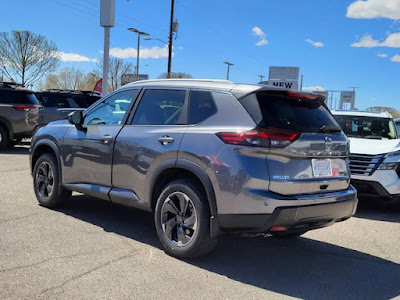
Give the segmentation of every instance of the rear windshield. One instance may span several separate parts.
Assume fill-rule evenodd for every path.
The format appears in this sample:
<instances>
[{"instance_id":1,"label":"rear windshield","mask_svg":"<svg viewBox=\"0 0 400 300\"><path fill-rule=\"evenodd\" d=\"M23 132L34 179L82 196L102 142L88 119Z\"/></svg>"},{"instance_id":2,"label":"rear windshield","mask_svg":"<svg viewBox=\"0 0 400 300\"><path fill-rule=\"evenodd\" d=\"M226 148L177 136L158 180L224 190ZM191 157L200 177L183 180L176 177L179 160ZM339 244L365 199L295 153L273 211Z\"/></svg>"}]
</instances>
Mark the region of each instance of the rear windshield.
<instances>
[{"instance_id":1,"label":"rear windshield","mask_svg":"<svg viewBox=\"0 0 400 300\"><path fill-rule=\"evenodd\" d=\"M345 133L348 137L353 137L371 139L394 139L398 137L396 132L395 125L392 119L388 118L367 117L363 116L336 115L334 117L342 128Z\"/></svg>"},{"instance_id":2,"label":"rear windshield","mask_svg":"<svg viewBox=\"0 0 400 300\"><path fill-rule=\"evenodd\" d=\"M341 131L337 123L325 105L320 101L295 98L286 96L281 93L259 92L247 96L241 100L242 103L259 127L280 129L302 133L317 133L328 127L336 128L336 131Z\"/></svg>"},{"instance_id":3,"label":"rear windshield","mask_svg":"<svg viewBox=\"0 0 400 300\"><path fill-rule=\"evenodd\" d=\"M36 97L32 92L25 91L11 90L0 90L0 104L39 104L39 102Z\"/></svg>"}]
</instances>

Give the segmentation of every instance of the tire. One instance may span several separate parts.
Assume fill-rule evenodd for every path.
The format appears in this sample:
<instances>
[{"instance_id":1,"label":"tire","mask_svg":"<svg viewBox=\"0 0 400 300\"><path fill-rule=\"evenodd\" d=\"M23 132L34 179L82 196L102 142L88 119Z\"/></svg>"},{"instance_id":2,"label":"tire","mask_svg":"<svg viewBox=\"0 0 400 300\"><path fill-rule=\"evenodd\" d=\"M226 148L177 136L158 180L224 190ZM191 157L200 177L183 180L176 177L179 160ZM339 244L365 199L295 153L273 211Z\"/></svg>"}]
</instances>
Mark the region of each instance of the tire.
<instances>
[{"instance_id":1,"label":"tire","mask_svg":"<svg viewBox=\"0 0 400 300\"><path fill-rule=\"evenodd\" d=\"M0 126L0 150L3 150L9 147L10 145L9 135L6 129L2 126Z\"/></svg>"},{"instance_id":2,"label":"tire","mask_svg":"<svg viewBox=\"0 0 400 300\"><path fill-rule=\"evenodd\" d=\"M213 250L216 246L218 240L210 238L210 211L207 199L203 192L193 181L185 179L179 179L171 182L164 188L159 197L155 209L155 225L158 236L167 254L179 258L192 258L205 255Z\"/></svg>"},{"instance_id":3,"label":"tire","mask_svg":"<svg viewBox=\"0 0 400 300\"><path fill-rule=\"evenodd\" d=\"M54 208L60 206L68 200L73 192L67 190L60 186L58 165L55 157L51 154L45 153L36 161L33 172L33 186L36 197L40 205L46 207L50 208Z\"/></svg>"},{"instance_id":4,"label":"tire","mask_svg":"<svg viewBox=\"0 0 400 300\"><path fill-rule=\"evenodd\" d=\"M279 238L283 238L288 239L295 238L299 237L307 232L307 230L303 231L289 232L280 232L272 233L272 235Z\"/></svg>"}]
</instances>

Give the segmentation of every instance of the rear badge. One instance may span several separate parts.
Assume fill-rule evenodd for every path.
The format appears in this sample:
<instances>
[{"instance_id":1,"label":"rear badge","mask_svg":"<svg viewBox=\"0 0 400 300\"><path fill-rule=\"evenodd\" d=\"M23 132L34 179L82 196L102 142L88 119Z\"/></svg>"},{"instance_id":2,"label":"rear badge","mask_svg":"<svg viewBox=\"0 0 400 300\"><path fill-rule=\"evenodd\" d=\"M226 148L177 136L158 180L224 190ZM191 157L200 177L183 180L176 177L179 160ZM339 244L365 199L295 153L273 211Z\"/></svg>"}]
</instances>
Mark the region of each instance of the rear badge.
<instances>
[{"instance_id":1,"label":"rear badge","mask_svg":"<svg viewBox=\"0 0 400 300\"><path fill-rule=\"evenodd\" d=\"M285 175L286 176L282 175L274 175L272 178L276 180L286 180L290 178L289 176Z\"/></svg>"}]
</instances>

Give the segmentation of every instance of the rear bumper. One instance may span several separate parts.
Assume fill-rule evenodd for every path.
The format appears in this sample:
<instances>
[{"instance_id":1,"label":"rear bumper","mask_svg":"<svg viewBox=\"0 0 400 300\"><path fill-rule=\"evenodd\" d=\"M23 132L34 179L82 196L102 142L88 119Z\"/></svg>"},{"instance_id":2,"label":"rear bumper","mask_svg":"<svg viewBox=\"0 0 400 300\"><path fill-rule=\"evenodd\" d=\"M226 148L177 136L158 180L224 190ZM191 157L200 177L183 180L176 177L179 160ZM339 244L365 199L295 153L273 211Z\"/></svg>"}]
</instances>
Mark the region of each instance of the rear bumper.
<instances>
[{"instance_id":1,"label":"rear bumper","mask_svg":"<svg viewBox=\"0 0 400 300\"><path fill-rule=\"evenodd\" d=\"M227 232L270 232L271 227L276 226L283 226L287 227L287 232L291 232L309 230L323 227L331 225L337 222L343 221L349 218L355 214L358 202L358 200L355 195L354 198L338 202L292 207L277 207L272 214L265 214L219 215L218 219L221 230Z\"/></svg>"}]
</instances>

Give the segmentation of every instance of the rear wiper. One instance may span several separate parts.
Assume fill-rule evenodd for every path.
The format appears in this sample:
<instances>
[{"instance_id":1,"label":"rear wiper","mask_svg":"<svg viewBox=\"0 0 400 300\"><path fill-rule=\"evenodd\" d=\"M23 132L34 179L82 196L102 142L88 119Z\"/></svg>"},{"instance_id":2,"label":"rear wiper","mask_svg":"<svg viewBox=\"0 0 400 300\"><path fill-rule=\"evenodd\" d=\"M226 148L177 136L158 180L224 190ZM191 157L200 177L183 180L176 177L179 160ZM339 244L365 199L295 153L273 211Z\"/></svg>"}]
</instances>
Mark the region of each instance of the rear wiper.
<instances>
[{"instance_id":1,"label":"rear wiper","mask_svg":"<svg viewBox=\"0 0 400 300\"><path fill-rule=\"evenodd\" d=\"M342 130L341 128L335 125L323 125L319 130L319 132L324 133L330 133L337 132L341 132Z\"/></svg>"}]
</instances>

